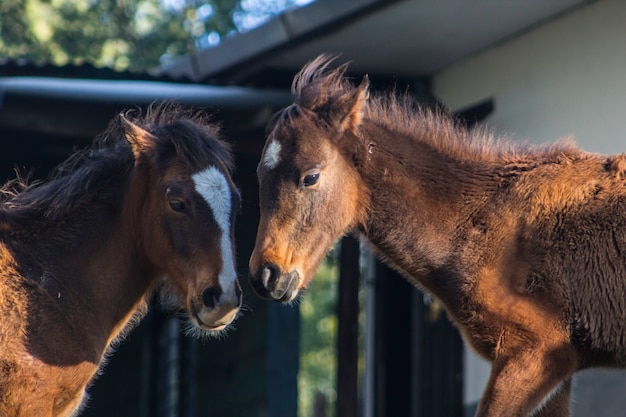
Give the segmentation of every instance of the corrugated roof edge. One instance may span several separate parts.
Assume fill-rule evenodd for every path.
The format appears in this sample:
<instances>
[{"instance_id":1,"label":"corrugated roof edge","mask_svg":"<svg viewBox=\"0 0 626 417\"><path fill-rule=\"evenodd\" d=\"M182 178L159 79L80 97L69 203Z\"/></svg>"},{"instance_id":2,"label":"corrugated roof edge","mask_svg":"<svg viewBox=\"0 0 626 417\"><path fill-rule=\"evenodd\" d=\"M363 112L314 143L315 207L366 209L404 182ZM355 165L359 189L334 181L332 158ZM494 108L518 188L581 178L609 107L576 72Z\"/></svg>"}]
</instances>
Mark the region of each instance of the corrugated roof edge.
<instances>
[{"instance_id":1,"label":"corrugated roof edge","mask_svg":"<svg viewBox=\"0 0 626 417\"><path fill-rule=\"evenodd\" d=\"M194 83L194 81L187 77L178 77L174 78L165 73L161 73L154 71L146 72L118 71L109 67L98 67L88 63L78 64L55 65L50 63L40 64L23 60L18 60L0 59L0 76L32 76L43 77L66 78L98 79L103 80L131 80L154 81L167 81L183 83Z\"/></svg>"},{"instance_id":2,"label":"corrugated roof edge","mask_svg":"<svg viewBox=\"0 0 626 417\"><path fill-rule=\"evenodd\" d=\"M200 81L210 80L214 77L227 73L230 69L250 63L254 66L255 60L271 52L282 48L304 39L321 31L331 31L335 28L340 28L346 22L401 0L318 0L300 8L289 9L260 26L248 32L239 34L225 39L215 47L204 49L172 60L161 67L159 73L176 79L180 77Z\"/></svg>"}]
</instances>

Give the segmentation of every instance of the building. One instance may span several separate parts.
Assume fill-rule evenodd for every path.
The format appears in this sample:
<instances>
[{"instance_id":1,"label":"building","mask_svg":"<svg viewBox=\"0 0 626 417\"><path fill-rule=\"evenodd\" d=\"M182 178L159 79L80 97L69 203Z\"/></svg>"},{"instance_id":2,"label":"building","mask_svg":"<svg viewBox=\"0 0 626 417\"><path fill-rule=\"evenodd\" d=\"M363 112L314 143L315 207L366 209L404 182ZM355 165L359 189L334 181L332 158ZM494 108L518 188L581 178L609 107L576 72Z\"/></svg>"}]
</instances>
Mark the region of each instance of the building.
<instances>
[{"instance_id":1,"label":"building","mask_svg":"<svg viewBox=\"0 0 626 417\"><path fill-rule=\"evenodd\" d=\"M529 0L522 2L444 0L433 2L410 0L319 0L300 9L290 10L252 31L224 40L219 46L176 59L162 68L162 78L138 82L181 83L199 90L216 88L217 96L199 95L188 103L215 108L238 152L238 178L248 208L238 226L240 254L250 253L256 226L254 169L263 143L263 126L272 112L289 102L288 89L291 79L300 67L320 53L341 53L341 60L352 60L352 76L370 75L375 88L406 87L420 99L439 103L465 118L471 124L480 121L512 139L545 143L571 134L582 148L592 152L615 153L624 151L626 95L626 27L622 24L626 3L616 0ZM369 320L375 337L369 348L367 379L362 385L354 371L354 355L340 351L339 410L341 416L470 416L480 396L490 367L468 351L435 305L380 264L369 269L376 272ZM180 415L248 415L294 416L295 410L294 378L297 371L297 311L256 299L249 288L247 300L255 309L227 340L197 347L181 341L181 349L191 349L199 362L179 363L184 369L195 370L198 387L185 390L199 407L194 414L184 409ZM0 133L5 163L40 164L46 169L51 155L64 155L72 145L84 142L94 129L83 126L94 118L107 118L121 106L133 105L133 100L86 99L89 94L63 98L70 108L54 110L59 97L8 89L0 85L5 98L0 109ZM573 416L617 416L623 414L626 375L615 371L588 370L575 377ZM132 401L138 415L153 415L146 396L158 388L138 381L151 377L159 365L147 366L130 376L125 364L140 360L142 349L153 349L161 333L151 327L158 317L137 330L118 351L101 381L119 375L144 387L142 393L118 401ZM230 101L229 91L246 91L246 99ZM343 320L353 320L354 302L350 300ZM353 253L343 262L353 266L359 256ZM342 292L349 301L355 289L350 285ZM246 272L246 258L242 255L240 270ZM115 357L127 356L116 366ZM15 77L6 77L1 82L13 82ZM219 384L213 375L225 376ZM41 120L33 130L33 118Z\"/></svg>"}]
</instances>

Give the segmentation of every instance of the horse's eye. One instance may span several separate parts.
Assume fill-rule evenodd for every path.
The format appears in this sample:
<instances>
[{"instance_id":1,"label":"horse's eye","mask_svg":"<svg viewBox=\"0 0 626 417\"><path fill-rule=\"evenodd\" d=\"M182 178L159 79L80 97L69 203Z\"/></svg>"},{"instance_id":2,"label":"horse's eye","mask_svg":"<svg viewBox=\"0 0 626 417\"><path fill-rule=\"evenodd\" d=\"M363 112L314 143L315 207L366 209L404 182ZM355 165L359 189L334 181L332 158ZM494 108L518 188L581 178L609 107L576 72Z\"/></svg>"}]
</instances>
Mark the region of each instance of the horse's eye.
<instances>
[{"instance_id":1,"label":"horse's eye","mask_svg":"<svg viewBox=\"0 0 626 417\"><path fill-rule=\"evenodd\" d=\"M176 212L180 213L184 213L185 211L185 203L179 200L170 200L169 203L171 209Z\"/></svg>"},{"instance_id":2,"label":"horse's eye","mask_svg":"<svg viewBox=\"0 0 626 417\"><path fill-rule=\"evenodd\" d=\"M321 172L317 171L312 173L307 174L303 177L302 184L303 187L309 187L314 185L319 181L320 175L320 173Z\"/></svg>"}]
</instances>

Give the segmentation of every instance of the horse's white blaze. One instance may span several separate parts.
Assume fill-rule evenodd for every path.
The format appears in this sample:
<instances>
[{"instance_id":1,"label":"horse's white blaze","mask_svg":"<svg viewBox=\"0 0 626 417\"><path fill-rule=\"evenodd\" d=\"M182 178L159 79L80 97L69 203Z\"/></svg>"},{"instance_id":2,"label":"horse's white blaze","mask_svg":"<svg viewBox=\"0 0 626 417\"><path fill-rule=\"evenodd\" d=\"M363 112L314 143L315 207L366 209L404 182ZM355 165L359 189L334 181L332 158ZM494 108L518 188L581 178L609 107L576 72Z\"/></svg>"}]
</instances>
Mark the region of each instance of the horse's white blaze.
<instances>
[{"instance_id":1,"label":"horse's white blaze","mask_svg":"<svg viewBox=\"0 0 626 417\"><path fill-rule=\"evenodd\" d=\"M275 140L272 140L267 147L264 154L263 159L265 165L268 169L272 169L276 167L280 163L281 159L280 153L281 151L281 147L280 143Z\"/></svg>"},{"instance_id":2,"label":"horse's white blaze","mask_svg":"<svg viewBox=\"0 0 626 417\"><path fill-rule=\"evenodd\" d=\"M219 275L219 283L224 293L235 290L235 282L237 278L233 259L232 246L230 238L230 226L232 198L229 186L225 176L215 167L212 166L192 176L195 186L196 191L203 197L211 209L221 231L221 242L220 242L223 267Z\"/></svg>"}]
</instances>

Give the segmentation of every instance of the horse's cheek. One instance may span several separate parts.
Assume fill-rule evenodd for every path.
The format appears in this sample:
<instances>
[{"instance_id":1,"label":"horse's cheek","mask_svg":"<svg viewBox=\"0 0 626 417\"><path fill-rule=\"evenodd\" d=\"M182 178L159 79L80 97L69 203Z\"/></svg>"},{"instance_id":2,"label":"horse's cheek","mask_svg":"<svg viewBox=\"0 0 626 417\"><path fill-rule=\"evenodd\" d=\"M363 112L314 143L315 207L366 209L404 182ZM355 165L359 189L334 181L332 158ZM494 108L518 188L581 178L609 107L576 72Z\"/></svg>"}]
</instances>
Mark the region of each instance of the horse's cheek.
<instances>
[{"instance_id":1,"label":"horse's cheek","mask_svg":"<svg viewBox=\"0 0 626 417\"><path fill-rule=\"evenodd\" d=\"M185 258L190 256L190 243L188 238L189 234L186 225L182 224L179 222L168 222L163 229L166 235L166 241L168 244L167 252L175 253Z\"/></svg>"},{"instance_id":2,"label":"horse's cheek","mask_svg":"<svg viewBox=\"0 0 626 417\"><path fill-rule=\"evenodd\" d=\"M178 258L189 253L189 244L184 237L185 233L177 222L173 222L165 216L161 220L161 224L146 225L147 231L144 235L144 246L147 258L156 266L161 269L168 269L168 260Z\"/></svg>"}]
</instances>

